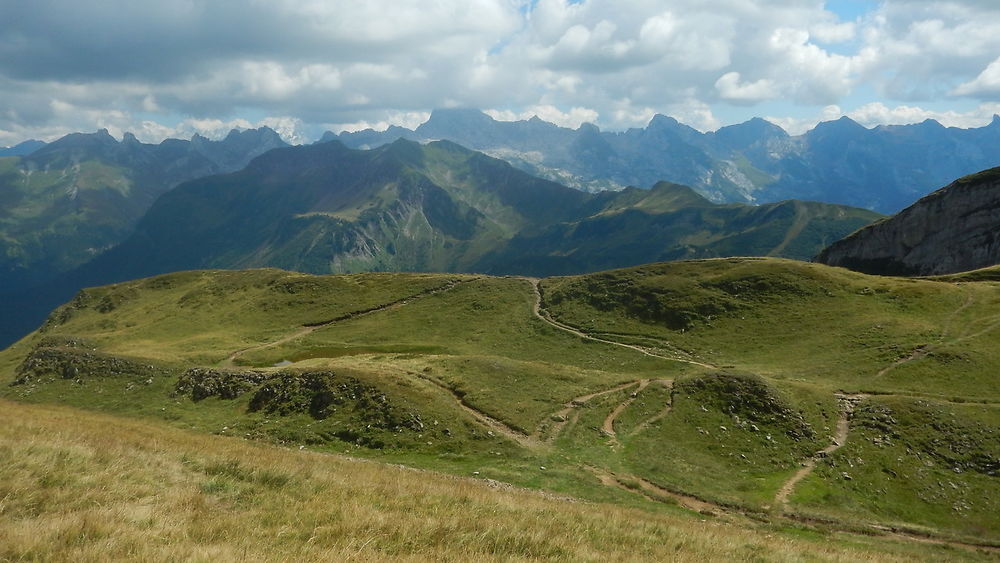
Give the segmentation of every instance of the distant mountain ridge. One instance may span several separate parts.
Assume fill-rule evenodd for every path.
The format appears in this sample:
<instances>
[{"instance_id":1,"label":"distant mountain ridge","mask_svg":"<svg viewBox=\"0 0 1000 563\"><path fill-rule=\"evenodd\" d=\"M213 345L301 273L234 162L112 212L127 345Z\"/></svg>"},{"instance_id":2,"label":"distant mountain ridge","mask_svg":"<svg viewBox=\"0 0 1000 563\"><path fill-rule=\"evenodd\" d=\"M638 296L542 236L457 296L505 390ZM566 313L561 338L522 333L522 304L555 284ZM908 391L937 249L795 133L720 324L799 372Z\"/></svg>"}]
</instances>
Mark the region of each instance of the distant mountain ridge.
<instances>
[{"instance_id":1,"label":"distant mountain ridge","mask_svg":"<svg viewBox=\"0 0 1000 563\"><path fill-rule=\"evenodd\" d=\"M336 139L353 148L374 148L401 138L422 142L443 138L506 160L526 171L583 190L619 189L625 185L648 186L663 180L690 186L714 202L772 202L787 199L802 199L862 207L885 213L893 213L952 179L1000 164L1000 115L985 127L969 129L947 128L933 120L911 125L866 128L846 117L819 125L802 135L792 137L778 126L759 118L704 134L667 116L656 115L645 128L635 128L622 132L603 132L590 123L573 130L537 119L509 122L498 121L475 109L435 110L427 121L413 130L395 126L381 132L370 130L325 134L321 141Z\"/></svg>"},{"instance_id":2,"label":"distant mountain ridge","mask_svg":"<svg viewBox=\"0 0 1000 563\"><path fill-rule=\"evenodd\" d=\"M824 249L817 257L817 261L870 274L895 275L936 275L962 272L1000 264L1000 166L959 179L923 198L896 215L862 229Z\"/></svg>"},{"instance_id":3,"label":"distant mountain ridge","mask_svg":"<svg viewBox=\"0 0 1000 563\"><path fill-rule=\"evenodd\" d=\"M45 142L37 140L27 140L10 147L0 147L0 157L17 156L25 156L45 146Z\"/></svg>"},{"instance_id":4,"label":"distant mountain ridge","mask_svg":"<svg viewBox=\"0 0 1000 563\"><path fill-rule=\"evenodd\" d=\"M544 273L581 273L612 266L632 265L665 259L760 254L808 259L826 244L880 217L869 211L832 205L791 202L761 206L713 204L686 186L662 183L651 189L589 194L529 175L505 162L443 140L425 144L399 140L371 151L354 150L334 142L271 151L237 173L208 177L179 186L156 201L129 239L86 266L86 285L115 281L101 276L111 272L120 280L182 269L272 267L315 273L381 271Z\"/></svg>"},{"instance_id":5,"label":"distant mountain ridge","mask_svg":"<svg viewBox=\"0 0 1000 563\"><path fill-rule=\"evenodd\" d=\"M241 169L253 158L273 148L287 146L273 130L265 127L257 130L233 131L223 140L213 142L197 135L189 141L170 139L156 145L140 143L130 132L119 142L104 129L92 134L74 133L37 148L26 155L0 158L0 287L2 294L42 282L83 263L102 251L122 241L139 218L160 195L182 182L198 177Z\"/></svg>"}]
</instances>

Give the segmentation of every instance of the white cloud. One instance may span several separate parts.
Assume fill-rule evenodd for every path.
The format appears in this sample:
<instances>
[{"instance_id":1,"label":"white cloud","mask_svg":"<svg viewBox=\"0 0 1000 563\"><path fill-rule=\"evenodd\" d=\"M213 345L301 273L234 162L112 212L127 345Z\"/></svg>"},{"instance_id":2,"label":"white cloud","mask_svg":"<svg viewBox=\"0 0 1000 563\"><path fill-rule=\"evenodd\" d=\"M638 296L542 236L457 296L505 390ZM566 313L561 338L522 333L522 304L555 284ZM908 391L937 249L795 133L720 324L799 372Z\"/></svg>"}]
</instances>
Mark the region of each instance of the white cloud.
<instances>
[{"instance_id":1,"label":"white cloud","mask_svg":"<svg viewBox=\"0 0 1000 563\"><path fill-rule=\"evenodd\" d=\"M305 138L325 128L410 125L436 107L508 108L512 115L532 115L570 126L593 120L606 130L642 125L655 113L666 113L703 130L719 123L715 114L753 116L763 101L780 125L783 115L820 115L823 106L844 104L864 91L889 108L935 106L953 100L955 116L969 113L971 104L995 101L1000 89L1000 3L995 0L882 0L854 21L841 21L818 0L585 0L435 0L278 0L246 3L200 2L142 4L121 0L82 4L68 0L0 1L0 100L0 143L106 126L113 131L133 130L151 140L170 131L194 131L182 121L214 119L229 125L248 115L270 115L298 121L283 134ZM91 29L115 29L105 40L96 40ZM872 111L872 118L896 119L896 113Z\"/></svg>"},{"instance_id":2,"label":"white cloud","mask_svg":"<svg viewBox=\"0 0 1000 563\"><path fill-rule=\"evenodd\" d=\"M993 96L1000 95L1000 56L985 68L975 79L961 84L952 91L952 94L960 96L975 96L982 95Z\"/></svg>"},{"instance_id":3,"label":"white cloud","mask_svg":"<svg viewBox=\"0 0 1000 563\"><path fill-rule=\"evenodd\" d=\"M1000 103L991 103L983 104L972 110L966 112L929 110L915 106L902 105L891 108L880 102L874 102L862 106L846 114L856 121L868 127L884 124L892 124L899 125L917 123L930 119L937 121L946 126L965 128L981 127L990 123L993 115L1000 112Z\"/></svg>"},{"instance_id":4,"label":"white cloud","mask_svg":"<svg viewBox=\"0 0 1000 563\"><path fill-rule=\"evenodd\" d=\"M792 135L799 135L811 129L820 122L836 120L845 115L863 126L870 128L880 125L902 125L920 123L931 118L947 127L974 128L986 126L992 121L993 115L1000 114L1000 102L982 104L970 111L941 111L925 109L917 106L901 105L891 107L881 102L872 102L845 112L839 105L829 105L813 117L794 118L775 116L765 118L780 126Z\"/></svg>"},{"instance_id":5,"label":"white cloud","mask_svg":"<svg viewBox=\"0 0 1000 563\"><path fill-rule=\"evenodd\" d=\"M820 42L830 44L837 43L841 43L853 40L856 35L856 26L854 22L845 22L835 23L825 22L813 25L809 29L809 34Z\"/></svg>"},{"instance_id":6,"label":"white cloud","mask_svg":"<svg viewBox=\"0 0 1000 563\"><path fill-rule=\"evenodd\" d=\"M716 81L715 86L722 98L741 101L759 101L774 98L777 94L777 90L771 80L765 79L761 79L751 83L741 82L741 76L739 72L732 71L723 75Z\"/></svg>"}]
</instances>

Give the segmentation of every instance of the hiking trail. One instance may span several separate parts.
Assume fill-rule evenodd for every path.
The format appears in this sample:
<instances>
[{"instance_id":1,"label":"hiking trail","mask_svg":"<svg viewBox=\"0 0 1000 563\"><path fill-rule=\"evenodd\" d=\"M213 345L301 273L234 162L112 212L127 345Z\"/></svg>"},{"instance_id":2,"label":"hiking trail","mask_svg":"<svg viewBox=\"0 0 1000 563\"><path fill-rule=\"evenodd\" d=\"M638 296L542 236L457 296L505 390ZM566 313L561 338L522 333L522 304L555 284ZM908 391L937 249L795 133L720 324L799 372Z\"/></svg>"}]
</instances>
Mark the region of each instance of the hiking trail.
<instances>
[{"instance_id":1,"label":"hiking trail","mask_svg":"<svg viewBox=\"0 0 1000 563\"><path fill-rule=\"evenodd\" d=\"M774 505L783 511L787 508L788 498L792 493L799 482L813 472L819 461L826 458L845 444L848 438L850 427L850 420L857 404L868 396L860 394L851 395L837 393L837 397L839 414L831 444L816 453L803 463L802 467L779 488L774 499Z\"/></svg>"},{"instance_id":2,"label":"hiking trail","mask_svg":"<svg viewBox=\"0 0 1000 563\"><path fill-rule=\"evenodd\" d=\"M535 303L533 307L533 314L542 321L558 329L575 335L581 338L630 349L648 356L670 361L685 363L711 369L717 369L717 366L690 359L666 356L652 352L642 347L592 336L578 329L555 320L542 308L542 296L539 278L520 277L532 285L535 296Z\"/></svg>"},{"instance_id":3,"label":"hiking trail","mask_svg":"<svg viewBox=\"0 0 1000 563\"><path fill-rule=\"evenodd\" d=\"M396 300L365 309L350 312L326 321L304 324L297 331L272 341L238 350L229 355L226 359L219 363L219 367L235 367L235 360L246 353L276 347L305 336L315 331L333 324L404 306L414 300L447 291L462 283L466 283L480 278L474 278L467 280L452 280L440 286L430 288Z\"/></svg>"}]
</instances>

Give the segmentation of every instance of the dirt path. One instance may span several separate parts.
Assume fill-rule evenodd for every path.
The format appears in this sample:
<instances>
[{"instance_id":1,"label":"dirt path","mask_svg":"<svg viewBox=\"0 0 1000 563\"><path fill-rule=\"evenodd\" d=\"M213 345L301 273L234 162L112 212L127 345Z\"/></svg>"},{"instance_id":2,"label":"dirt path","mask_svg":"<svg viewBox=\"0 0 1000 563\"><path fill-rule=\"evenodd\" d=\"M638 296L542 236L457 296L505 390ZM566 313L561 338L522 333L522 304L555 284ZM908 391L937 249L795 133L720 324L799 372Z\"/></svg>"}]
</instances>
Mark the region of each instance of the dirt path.
<instances>
[{"instance_id":1,"label":"dirt path","mask_svg":"<svg viewBox=\"0 0 1000 563\"><path fill-rule=\"evenodd\" d=\"M617 447L621 446L614 428L614 424L619 415L628 408L636 399L639 393L649 385L650 379L643 379L639 381L637 389L624 401L613 409L604 420L601 428L602 432L610 437L612 446Z\"/></svg>"},{"instance_id":2,"label":"dirt path","mask_svg":"<svg viewBox=\"0 0 1000 563\"><path fill-rule=\"evenodd\" d=\"M857 404L867 396L865 395L855 395L837 394L839 413L834 436L831 444L821 450L808 459L798 471L784 483L775 495L774 506L783 511L787 508L788 499L797 484L814 470L818 462L843 446L847 440L850 428L850 419Z\"/></svg>"},{"instance_id":3,"label":"dirt path","mask_svg":"<svg viewBox=\"0 0 1000 563\"><path fill-rule=\"evenodd\" d=\"M720 516L728 512L725 508L719 505L702 500L692 496L668 490L640 477L633 475L619 475L591 466L586 467L606 486L615 487L633 493L638 494L654 502L665 502L668 498L681 506L699 513Z\"/></svg>"},{"instance_id":4,"label":"dirt path","mask_svg":"<svg viewBox=\"0 0 1000 563\"><path fill-rule=\"evenodd\" d=\"M562 432L565 428L573 426L579 418L580 414L579 408L589 401L597 397L623 390L636 385L639 381L630 381L630 382L602 391L595 392L572 399L570 402L565 404L564 408L547 418L556 424L546 429L547 433L543 441L550 443L556 439ZM542 439L543 429L541 424L531 435L537 439Z\"/></svg>"},{"instance_id":5,"label":"dirt path","mask_svg":"<svg viewBox=\"0 0 1000 563\"><path fill-rule=\"evenodd\" d=\"M974 304L974 296L970 293L964 303L947 316L943 324L942 332L935 345L921 345L912 350L910 354L897 360L878 372L874 377L878 378L905 364L925 357L934 350L937 346L954 344L979 337L1000 327L1000 316L986 317L975 319L965 324L964 330L957 336L948 340L955 320L962 312ZM986 323L984 327L978 330L971 332L976 325L984 322Z\"/></svg>"},{"instance_id":6,"label":"dirt path","mask_svg":"<svg viewBox=\"0 0 1000 563\"><path fill-rule=\"evenodd\" d=\"M942 332L939 338L939 343L942 343L949 335L954 321L962 312L973 304L975 300L971 291L965 301L961 306L954 311L946 318Z\"/></svg>"},{"instance_id":7,"label":"dirt path","mask_svg":"<svg viewBox=\"0 0 1000 563\"><path fill-rule=\"evenodd\" d=\"M791 522L819 525L832 531L863 536L874 536L937 545L944 545L984 553L1000 553L1000 547L993 545L972 543L938 538L923 534L876 524L846 523L833 520L820 520L789 513L782 513L767 515L753 510L719 504L690 495L669 490L643 478L628 474L618 474L592 466L585 466L605 486L612 487L638 495L652 502L670 503L701 514L719 517L748 517L755 521L773 518Z\"/></svg>"},{"instance_id":8,"label":"dirt path","mask_svg":"<svg viewBox=\"0 0 1000 563\"><path fill-rule=\"evenodd\" d=\"M316 323L311 323L304 325L297 331L270 342L241 349L234 352L219 364L220 367L234 367L236 359L247 353L276 347L291 341L305 336L315 331L336 323L400 307L405 305L414 300L450 290L459 284L474 280L454 280L440 286L424 290L406 297L373 307L350 312L329 320Z\"/></svg>"},{"instance_id":9,"label":"dirt path","mask_svg":"<svg viewBox=\"0 0 1000 563\"><path fill-rule=\"evenodd\" d=\"M645 430L655 423L667 416L671 412L673 407L672 394L670 400L667 404L661 411L652 417L644 421L638 425L628 434L630 437L638 434ZM663 379L658 381L668 388L672 389L673 385L673 380Z\"/></svg>"},{"instance_id":10,"label":"dirt path","mask_svg":"<svg viewBox=\"0 0 1000 563\"><path fill-rule=\"evenodd\" d=\"M878 378L883 376L887 373L905 364L924 357L928 354L930 350L926 345L916 347L909 355L897 360L888 366L879 371L874 377Z\"/></svg>"},{"instance_id":11,"label":"dirt path","mask_svg":"<svg viewBox=\"0 0 1000 563\"><path fill-rule=\"evenodd\" d=\"M581 338L630 349L648 356L670 361L686 363L710 369L717 369L717 366L689 359L660 355L639 346L623 343L596 337L581 331L573 327L552 319L548 313L542 309L542 295L540 285L540 279L524 277L520 278L531 283L535 294L535 303L533 307L533 314L546 323L558 329L575 335Z\"/></svg>"},{"instance_id":12,"label":"dirt path","mask_svg":"<svg viewBox=\"0 0 1000 563\"><path fill-rule=\"evenodd\" d=\"M1000 327L1000 316L980 318L970 324L969 330L973 324L982 321L988 321L988 324L983 328L974 332L968 333L964 333L960 336L946 343L949 344L953 344L979 337Z\"/></svg>"},{"instance_id":13,"label":"dirt path","mask_svg":"<svg viewBox=\"0 0 1000 563\"><path fill-rule=\"evenodd\" d=\"M459 407L471 416L478 422L490 428L497 433L511 440L528 449L538 449L546 444L533 435L530 436L479 410L466 402L463 397L441 382L431 377L417 373L413 373L419 378L448 393Z\"/></svg>"}]
</instances>

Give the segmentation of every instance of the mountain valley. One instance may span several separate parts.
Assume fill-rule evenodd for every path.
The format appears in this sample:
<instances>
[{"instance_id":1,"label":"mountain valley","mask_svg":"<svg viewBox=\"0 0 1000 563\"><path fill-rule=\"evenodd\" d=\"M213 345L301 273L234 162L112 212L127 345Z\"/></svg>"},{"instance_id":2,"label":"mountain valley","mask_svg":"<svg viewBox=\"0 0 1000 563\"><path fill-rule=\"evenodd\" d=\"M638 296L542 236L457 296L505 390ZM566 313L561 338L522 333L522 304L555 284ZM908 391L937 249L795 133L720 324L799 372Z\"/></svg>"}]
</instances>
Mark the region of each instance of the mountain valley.
<instances>
[{"instance_id":1,"label":"mountain valley","mask_svg":"<svg viewBox=\"0 0 1000 563\"><path fill-rule=\"evenodd\" d=\"M633 189L589 194L529 175L504 162L446 141L423 144L401 140L374 150L350 150L337 141L273 150L255 159L242 171L192 180L165 193L151 205L125 240L49 282L0 299L8 313L0 329L1 343L10 342L34 328L52 308L72 297L80 288L186 269L270 267L313 273L341 273L371 271L475 272L543 275L578 273L667 259L762 254L808 260L828 244L881 217L876 213L843 206L792 201L758 206L710 203L687 187L662 183L650 190Z\"/></svg>"}]
</instances>

